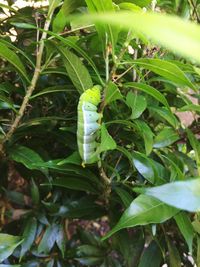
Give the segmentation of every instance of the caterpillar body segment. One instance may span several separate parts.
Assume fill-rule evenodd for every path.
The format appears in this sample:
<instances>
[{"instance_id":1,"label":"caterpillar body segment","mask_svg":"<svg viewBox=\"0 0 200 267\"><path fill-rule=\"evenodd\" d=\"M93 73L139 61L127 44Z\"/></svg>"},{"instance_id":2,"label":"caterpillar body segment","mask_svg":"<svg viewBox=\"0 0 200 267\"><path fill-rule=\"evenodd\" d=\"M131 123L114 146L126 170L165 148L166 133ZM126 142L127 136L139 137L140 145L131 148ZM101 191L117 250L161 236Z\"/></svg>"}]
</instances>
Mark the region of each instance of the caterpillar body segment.
<instances>
[{"instance_id":1,"label":"caterpillar body segment","mask_svg":"<svg viewBox=\"0 0 200 267\"><path fill-rule=\"evenodd\" d=\"M101 87L97 85L92 88L85 91L80 97L78 105L78 115L77 136L78 150L83 161L81 165L85 166L85 164L90 164L94 163L98 161L98 156L96 150L98 145L96 141L97 135L100 128L100 124L98 122L102 115L97 112L97 107L101 101Z\"/></svg>"}]
</instances>

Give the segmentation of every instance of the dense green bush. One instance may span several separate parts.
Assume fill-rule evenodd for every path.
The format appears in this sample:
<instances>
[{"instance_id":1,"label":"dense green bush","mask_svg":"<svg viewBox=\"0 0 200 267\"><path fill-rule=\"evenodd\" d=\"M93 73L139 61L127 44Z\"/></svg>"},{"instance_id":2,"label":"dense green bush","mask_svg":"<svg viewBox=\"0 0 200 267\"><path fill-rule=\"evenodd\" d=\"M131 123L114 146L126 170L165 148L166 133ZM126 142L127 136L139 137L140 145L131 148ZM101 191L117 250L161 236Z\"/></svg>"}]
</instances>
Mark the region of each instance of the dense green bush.
<instances>
[{"instance_id":1,"label":"dense green bush","mask_svg":"<svg viewBox=\"0 0 200 267\"><path fill-rule=\"evenodd\" d=\"M12 1L8 1L8 5L1 4L0 45L0 166L0 267L13 266L31 267L42 266L52 267L94 266L159 267L166 263L171 267L200 265L200 143L199 108L200 58L200 28L198 24L200 17L198 0L167 1L131 0L127 1L95 0L50 0L50 6L17 8L12 5ZM103 115L98 139L100 161L94 164L82 167L77 145L76 137L77 121L77 105L81 93L97 84L102 86L102 101L98 109Z\"/></svg>"}]
</instances>

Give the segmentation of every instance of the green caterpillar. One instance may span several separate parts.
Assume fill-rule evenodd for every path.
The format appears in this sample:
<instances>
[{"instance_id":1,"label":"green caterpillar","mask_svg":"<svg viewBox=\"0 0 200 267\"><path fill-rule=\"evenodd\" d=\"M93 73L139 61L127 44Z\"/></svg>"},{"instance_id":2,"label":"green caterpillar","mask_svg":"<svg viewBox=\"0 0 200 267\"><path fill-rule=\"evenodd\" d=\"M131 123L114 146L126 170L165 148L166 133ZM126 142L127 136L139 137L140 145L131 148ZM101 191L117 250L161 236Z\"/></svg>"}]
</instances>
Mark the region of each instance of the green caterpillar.
<instances>
[{"instance_id":1,"label":"green caterpillar","mask_svg":"<svg viewBox=\"0 0 200 267\"><path fill-rule=\"evenodd\" d=\"M96 137L97 139L97 133L100 128L100 124L98 122L101 117L101 114L97 112L97 107L101 101L101 87L97 85L90 89L86 90L80 97L78 105L78 115L77 136L78 150L83 161L82 165L94 163L98 161L97 146Z\"/></svg>"}]
</instances>

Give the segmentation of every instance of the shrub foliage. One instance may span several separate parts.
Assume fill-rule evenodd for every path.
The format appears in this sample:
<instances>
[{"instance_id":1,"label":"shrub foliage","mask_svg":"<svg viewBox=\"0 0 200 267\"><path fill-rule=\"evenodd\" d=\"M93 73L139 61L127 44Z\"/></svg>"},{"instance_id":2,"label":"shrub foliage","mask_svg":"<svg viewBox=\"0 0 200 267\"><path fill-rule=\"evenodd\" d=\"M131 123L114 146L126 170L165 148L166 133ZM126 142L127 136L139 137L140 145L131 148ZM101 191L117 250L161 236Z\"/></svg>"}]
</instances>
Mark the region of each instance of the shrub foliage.
<instances>
[{"instance_id":1,"label":"shrub foliage","mask_svg":"<svg viewBox=\"0 0 200 267\"><path fill-rule=\"evenodd\" d=\"M166 263L171 267L200 265L200 154L199 95L200 71L199 67L200 28L198 24L200 17L199 0L183 1L115 0L50 0L48 6L35 2L36 6L17 8L10 0L7 4L0 4L1 19L0 28L1 35L0 44L0 223L0 266L37 267L85 266L116 267L120 266L133 267L159 267ZM99 84L102 88L102 99L97 111L102 112L101 127L98 134L99 162L92 164L81 165L81 160L77 146L77 107L80 96L85 90Z\"/></svg>"}]
</instances>

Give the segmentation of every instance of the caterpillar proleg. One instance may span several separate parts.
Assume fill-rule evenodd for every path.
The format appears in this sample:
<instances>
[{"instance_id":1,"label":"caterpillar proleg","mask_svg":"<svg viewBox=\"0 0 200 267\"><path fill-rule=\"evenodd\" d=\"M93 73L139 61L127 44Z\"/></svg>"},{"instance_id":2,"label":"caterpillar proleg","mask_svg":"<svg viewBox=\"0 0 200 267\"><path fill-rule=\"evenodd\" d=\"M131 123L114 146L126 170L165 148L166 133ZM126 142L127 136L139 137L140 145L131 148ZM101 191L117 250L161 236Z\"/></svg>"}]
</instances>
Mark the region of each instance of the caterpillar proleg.
<instances>
[{"instance_id":1,"label":"caterpillar proleg","mask_svg":"<svg viewBox=\"0 0 200 267\"><path fill-rule=\"evenodd\" d=\"M83 161L82 163L83 167L86 164L90 164L94 163L98 161L97 148L97 144L96 140L97 136L97 131L99 130L100 126L98 122L102 115L97 112L97 107L101 101L101 87L97 85L92 88L85 91L80 97L78 105L78 115L77 136L78 150Z\"/></svg>"}]
</instances>

